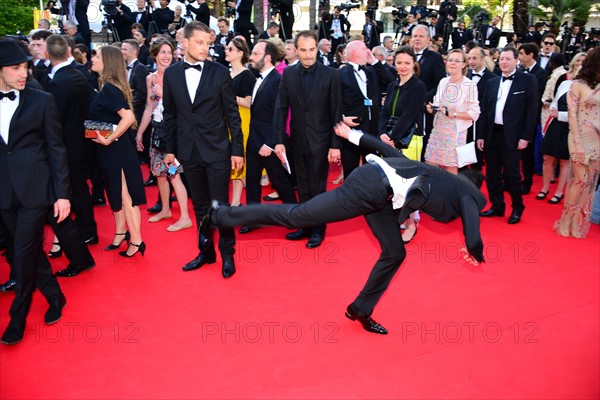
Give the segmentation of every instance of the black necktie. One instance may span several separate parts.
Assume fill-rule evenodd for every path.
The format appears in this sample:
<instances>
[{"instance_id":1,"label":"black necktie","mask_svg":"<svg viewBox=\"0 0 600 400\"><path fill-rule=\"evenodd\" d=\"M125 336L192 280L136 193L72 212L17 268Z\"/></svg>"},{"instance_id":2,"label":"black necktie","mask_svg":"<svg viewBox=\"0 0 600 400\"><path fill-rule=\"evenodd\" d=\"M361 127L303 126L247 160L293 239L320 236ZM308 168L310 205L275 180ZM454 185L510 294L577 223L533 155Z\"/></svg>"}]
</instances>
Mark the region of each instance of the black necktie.
<instances>
[{"instance_id":1,"label":"black necktie","mask_svg":"<svg viewBox=\"0 0 600 400\"><path fill-rule=\"evenodd\" d=\"M200 72L202 71L202 66L199 64L197 64L193 65L186 62L185 64L184 62L184 70L191 68L195 69Z\"/></svg>"},{"instance_id":2,"label":"black necktie","mask_svg":"<svg viewBox=\"0 0 600 400\"><path fill-rule=\"evenodd\" d=\"M0 100L4 100L2 99L7 98L11 101L14 101L16 98L16 93L13 91L7 92L9 93L0 92Z\"/></svg>"},{"instance_id":3,"label":"black necktie","mask_svg":"<svg viewBox=\"0 0 600 400\"><path fill-rule=\"evenodd\" d=\"M507 77L505 76L502 77L502 82L506 81L507 80L513 80L514 78L514 74L511 75Z\"/></svg>"}]
</instances>

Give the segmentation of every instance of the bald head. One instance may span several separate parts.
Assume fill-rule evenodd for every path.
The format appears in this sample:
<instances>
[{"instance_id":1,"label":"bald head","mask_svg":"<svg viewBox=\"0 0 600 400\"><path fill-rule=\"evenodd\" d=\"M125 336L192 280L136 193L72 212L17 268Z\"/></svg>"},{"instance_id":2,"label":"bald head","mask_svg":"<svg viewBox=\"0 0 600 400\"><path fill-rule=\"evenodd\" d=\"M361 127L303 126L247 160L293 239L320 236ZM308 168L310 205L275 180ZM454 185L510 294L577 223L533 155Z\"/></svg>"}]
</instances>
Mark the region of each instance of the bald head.
<instances>
[{"instance_id":1,"label":"bald head","mask_svg":"<svg viewBox=\"0 0 600 400\"><path fill-rule=\"evenodd\" d=\"M351 62L355 63L359 65L366 65L368 60L367 53L371 51L366 47L365 42L359 41L350 41L346 46L345 52L347 60Z\"/></svg>"}]
</instances>

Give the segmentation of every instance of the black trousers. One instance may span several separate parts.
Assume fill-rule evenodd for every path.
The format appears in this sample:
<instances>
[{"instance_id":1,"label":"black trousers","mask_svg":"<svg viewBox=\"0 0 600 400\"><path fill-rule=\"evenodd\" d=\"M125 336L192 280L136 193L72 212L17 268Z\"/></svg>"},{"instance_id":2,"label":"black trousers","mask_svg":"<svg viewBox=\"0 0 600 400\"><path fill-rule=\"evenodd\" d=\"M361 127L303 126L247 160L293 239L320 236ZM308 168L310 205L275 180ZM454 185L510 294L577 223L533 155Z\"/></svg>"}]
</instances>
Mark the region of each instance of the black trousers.
<instances>
[{"instance_id":1,"label":"black trousers","mask_svg":"<svg viewBox=\"0 0 600 400\"><path fill-rule=\"evenodd\" d=\"M299 202L305 202L326 191L326 186L329 167L327 156L323 157L318 157L308 154L301 154L293 153L296 174ZM324 233L327 225L324 224L312 226L313 233Z\"/></svg>"},{"instance_id":2,"label":"black trousers","mask_svg":"<svg viewBox=\"0 0 600 400\"><path fill-rule=\"evenodd\" d=\"M229 188L231 169L231 163L230 159L220 162L207 162L203 161L195 145L192 154L191 159L187 161L181 161L187 180L197 222L199 223L211 205L212 200L216 200L221 204L229 204ZM222 256L229 256L234 254L235 236L233 229L219 229L219 244L218 246ZM198 244L201 251L214 251L214 245L211 232L209 235L209 242L206 246Z\"/></svg>"},{"instance_id":3,"label":"black trousers","mask_svg":"<svg viewBox=\"0 0 600 400\"><path fill-rule=\"evenodd\" d=\"M279 159L273 151L269 157L263 157L259 155L257 151L247 151L246 156L246 198L247 204L259 204L261 201L262 188L260 184L262 169L265 168L274 188L278 193L281 200L285 203L297 203L297 201L294 189L287 175L287 172L282 165Z\"/></svg>"},{"instance_id":4,"label":"black trousers","mask_svg":"<svg viewBox=\"0 0 600 400\"><path fill-rule=\"evenodd\" d=\"M238 226L278 226L307 228L313 226L349 219L363 214L371 230L381 246L381 253L371 272L365 285L354 302L356 307L370 315L378 301L385 291L405 257L406 253L400 232L398 217L389 200L388 189L382 181L378 171L374 166L367 164L352 172L343 185L334 190L322 193L301 204L274 204L252 205L245 207L219 207L214 214L218 227L229 229Z\"/></svg>"},{"instance_id":5,"label":"black trousers","mask_svg":"<svg viewBox=\"0 0 600 400\"><path fill-rule=\"evenodd\" d=\"M344 141L340 150L341 154L341 161L345 180L353 171L355 169L360 166L361 157L364 165L366 162L365 156L370 153L370 152L359 147L353 144L348 141Z\"/></svg>"},{"instance_id":6,"label":"black trousers","mask_svg":"<svg viewBox=\"0 0 600 400\"><path fill-rule=\"evenodd\" d=\"M505 210L505 206L502 179L504 180L512 199L512 207L514 211L520 211L524 209L521 190L521 178L520 169L521 151L516 149L511 149L507 148L504 138L503 126L494 124L491 143L486 144L487 185L489 198L493 208L497 210Z\"/></svg>"},{"instance_id":7,"label":"black trousers","mask_svg":"<svg viewBox=\"0 0 600 400\"><path fill-rule=\"evenodd\" d=\"M92 255L84 241L76 223L69 216L60 223L57 223L57 218L53 216L53 208L51 207L48 213L47 218L48 222L51 226L68 260L70 265L77 266L89 266L95 263L94 259Z\"/></svg>"},{"instance_id":8,"label":"black trousers","mask_svg":"<svg viewBox=\"0 0 600 400\"><path fill-rule=\"evenodd\" d=\"M93 236L97 235L97 225L94 218L93 203L89 187L87 183L88 172L90 167L90 161L83 161L79 162L69 162L69 172L71 189L72 203L72 210L75 215L75 222L82 240L86 240Z\"/></svg>"},{"instance_id":9,"label":"black trousers","mask_svg":"<svg viewBox=\"0 0 600 400\"><path fill-rule=\"evenodd\" d=\"M533 182L533 178L535 167L535 150L536 134L540 126L536 126L536 131L532 134L533 139L531 140L526 148L522 150L521 158L522 168L523 181L522 182L523 186L531 187Z\"/></svg>"},{"instance_id":10,"label":"black trousers","mask_svg":"<svg viewBox=\"0 0 600 400\"><path fill-rule=\"evenodd\" d=\"M48 207L32 208L24 208L15 196L10 209L0 211L12 241L14 252L12 270L16 279L15 297L9 311L11 318L18 322L25 323L31 304L34 291L37 287L46 298L48 302L54 297L58 296L62 293L58 283L52 272L49 261L42 248L43 238L43 231L48 215Z\"/></svg>"}]
</instances>

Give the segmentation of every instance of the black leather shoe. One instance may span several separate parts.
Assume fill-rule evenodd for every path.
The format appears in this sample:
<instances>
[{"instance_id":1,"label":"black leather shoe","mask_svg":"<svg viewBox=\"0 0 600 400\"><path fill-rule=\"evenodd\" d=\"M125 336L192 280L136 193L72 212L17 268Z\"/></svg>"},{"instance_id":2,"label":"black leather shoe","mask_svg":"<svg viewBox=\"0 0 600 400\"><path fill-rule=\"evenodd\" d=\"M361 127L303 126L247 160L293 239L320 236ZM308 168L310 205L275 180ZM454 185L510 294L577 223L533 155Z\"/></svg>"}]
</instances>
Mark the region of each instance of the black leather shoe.
<instances>
[{"instance_id":1,"label":"black leather shoe","mask_svg":"<svg viewBox=\"0 0 600 400\"><path fill-rule=\"evenodd\" d=\"M2 284L0 286L0 292L5 292L14 291L16 286L16 281L14 280L9 280Z\"/></svg>"},{"instance_id":2,"label":"black leather shoe","mask_svg":"<svg viewBox=\"0 0 600 400\"><path fill-rule=\"evenodd\" d=\"M250 232L253 229L248 226L242 226L239 231L240 234L246 234Z\"/></svg>"},{"instance_id":3,"label":"black leather shoe","mask_svg":"<svg viewBox=\"0 0 600 400\"><path fill-rule=\"evenodd\" d=\"M147 209L148 213L155 214L160 212L161 210L162 212L162 204L159 202L156 203L156 204L151 207Z\"/></svg>"},{"instance_id":4,"label":"black leather shoe","mask_svg":"<svg viewBox=\"0 0 600 400\"><path fill-rule=\"evenodd\" d=\"M50 325L55 323L59 321L62 317L62 310L66 304L66 299L63 293L50 299L50 304L44 319L46 324Z\"/></svg>"},{"instance_id":5,"label":"black leather shoe","mask_svg":"<svg viewBox=\"0 0 600 400\"><path fill-rule=\"evenodd\" d=\"M144 186L148 187L149 186L153 186L157 185L157 181L155 177L151 175L144 183Z\"/></svg>"},{"instance_id":6,"label":"black leather shoe","mask_svg":"<svg viewBox=\"0 0 600 400\"><path fill-rule=\"evenodd\" d=\"M499 217L503 217L505 213L505 211L503 210L497 210L493 208L490 208L490 209L486 211L480 212L480 216L483 217L492 217L496 216Z\"/></svg>"},{"instance_id":7,"label":"black leather shoe","mask_svg":"<svg viewBox=\"0 0 600 400\"><path fill-rule=\"evenodd\" d=\"M293 232L286 234L286 239L288 240L297 241L295 240L300 240L311 237L311 231L312 230L308 229L301 228Z\"/></svg>"},{"instance_id":8,"label":"black leather shoe","mask_svg":"<svg viewBox=\"0 0 600 400\"><path fill-rule=\"evenodd\" d=\"M374 320L368 315L358 310L351 304L347 307L346 314L345 312L346 317L352 320L358 320L366 331L370 332L384 335L389 332L381 325Z\"/></svg>"},{"instance_id":9,"label":"black leather shoe","mask_svg":"<svg viewBox=\"0 0 600 400\"><path fill-rule=\"evenodd\" d=\"M97 197L93 198L93 204L97 206L102 206L106 205L106 201L104 197L103 196L101 197Z\"/></svg>"},{"instance_id":10,"label":"black leather shoe","mask_svg":"<svg viewBox=\"0 0 600 400\"><path fill-rule=\"evenodd\" d=\"M99 239L97 235L94 235L88 238L89 239L84 240L84 243L87 245L94 245L99 243Z\"/></svg>"},{"instance_id":11,"label":"black leather shoe","mask_svg":"<svg viewBox=\"0 0 600 400\"><path fill-rule=\"evenodd\" d=\"M80 266L70 265L65 269L56 272L54 276L61 277L72 277L76 276L82 272L83 272L94 267L96 263L93 263L89 265L84 265Z\"/></svg>"},{"instance_id":12,"label":"black leather shoe","mask_svg":"<svg viewBox=\"0 0 600 400\"><path fill-rule=\"evenodd\" d=\"M234 261L233 256L224 256L223 259L222 272L222 276L225 278L229 278L235 274L236 270Z\"/></svg>"},{"instance_id":13,"label":"black leather shoe","mask_svg":"<svg viewBox=\"0 0 600 400\"><path fill-rule=\"evenodd\" d=\"M266 195L262 197L263 201L268 201L268 202L272 201L276 201L280 200L280 197L273 197L269 195Z\"/></svg>"},{"instance_id":14,"label":"black leather shoe","mask_svg":"<svg viewBox=\"0 0 600 400\"><path fill-rule=\"evenodd\" d=\"M200 253L197 257L182 267L182 271L192 271L200 268L205 264L211 264L216 262L216 254L213 249L213 251Z\"/></svg>"},{"instance_id":15,"label":"black leather shoe","mask_svg":"<svg viewBox=\"0 0 600 400\"><path fill-rule=\"evenodd\" d=\"M310 249L318 247L321 245L325 237L326 236L322 233L313 233L308 241L306 245L306 247Z\"/></svg>"},{"instance_id":16,"label":"black leather shoe","mask_svg":"<svg viewBox=\"0 0 600 400\"><path fill-rule=\"evenodd\" d=\"M0 339L0 343L7 345L12 345L16 344L22 340L24 335L25 329L25 322L16 322L11 319L10 323Z\"/></svg>"},{"instance_id":17,"label":"black leather shoe","mask_svg":"<svg viewBox=\"0 0 600 400\"><path fill-rule=\"evenodd\" d=\"M508 220L508 224L516 224L520 222L523 213L523 209L521 210L514 210L510 216Z\"/></svg>"}]
</instances>

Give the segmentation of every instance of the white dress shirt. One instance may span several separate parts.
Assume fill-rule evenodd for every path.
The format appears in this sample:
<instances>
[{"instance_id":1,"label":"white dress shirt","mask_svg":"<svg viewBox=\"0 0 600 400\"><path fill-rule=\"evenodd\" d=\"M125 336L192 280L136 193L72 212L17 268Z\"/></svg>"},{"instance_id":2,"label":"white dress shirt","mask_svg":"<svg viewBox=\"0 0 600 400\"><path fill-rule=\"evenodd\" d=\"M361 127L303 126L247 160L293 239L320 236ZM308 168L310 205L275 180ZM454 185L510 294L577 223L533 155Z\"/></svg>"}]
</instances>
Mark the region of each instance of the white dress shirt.
<instances>
[{"instance_id":1,"label":"white dress shirt","mask_svg":"<svg viewBox=\"0 0 600 400\"><path fill-rule=\"evenodd\" d=\"M56 72L62 68L71 64L71 61L67 60L54 66L48 75L49 79L53 79Z\"/></svg>"},{"instance_id":2,"label":"white dress shirt","mask_svg":"<svg viewBox=\"0 0 600 400\"><path fill-rule=\"evenodd\" d=\"M0 135L6 144L8 144L9 136L9 129L11 121L17 108L19 104L20 92L16 90L12 90L16 94L16 98L14 100L10 100L7 98L0 100ZM2 92L5 93L10 93L8 92Z\"/></svg>"},{"instance_id":3,"label":"white dress shirt","mask_svg":"<svg viewBox=\"0 0 600 400\"><path fill-rule=\"evenodd\" d=\"M256 94L260 87L264 81L264 80L271 72L274 68L275 67L271 67L266 70L260 73L256 80L256 82L253 90L252 99L251 103L253 104Z\"/></svg>"},{"instance_id":4,"label":"white dress shirt","mask_svg":"<svg viewBox=\"0 0 600 400\"><path fill-rule=\"evenodd\" d=\"M201 80L202 72L197 70L193 68L186 68L185 71L186 84L191 101L193 103L195 99L197 89ZM191 65L201 65L204 70L204 62L199 62L195 64L190 63L186 61L184 56L184 62L185 62Z\"/></svg>"},{"instance_id":5,"label":"white dress shirt","mask_svg":"<svg viewBox=\"0 0 600 400\"><path fill-rule=\"evenodd\" d=\"M502 78L501 79L498 92L495 113L494 123L499 125L503 125L503 110L509 93L513 82L513 80L508 80L502 81ZM515 70L510 74L506 76L508 76L515 75ZM502 77L504 77L505 76L503 73Z\"/></svg>"}]
</instances>

